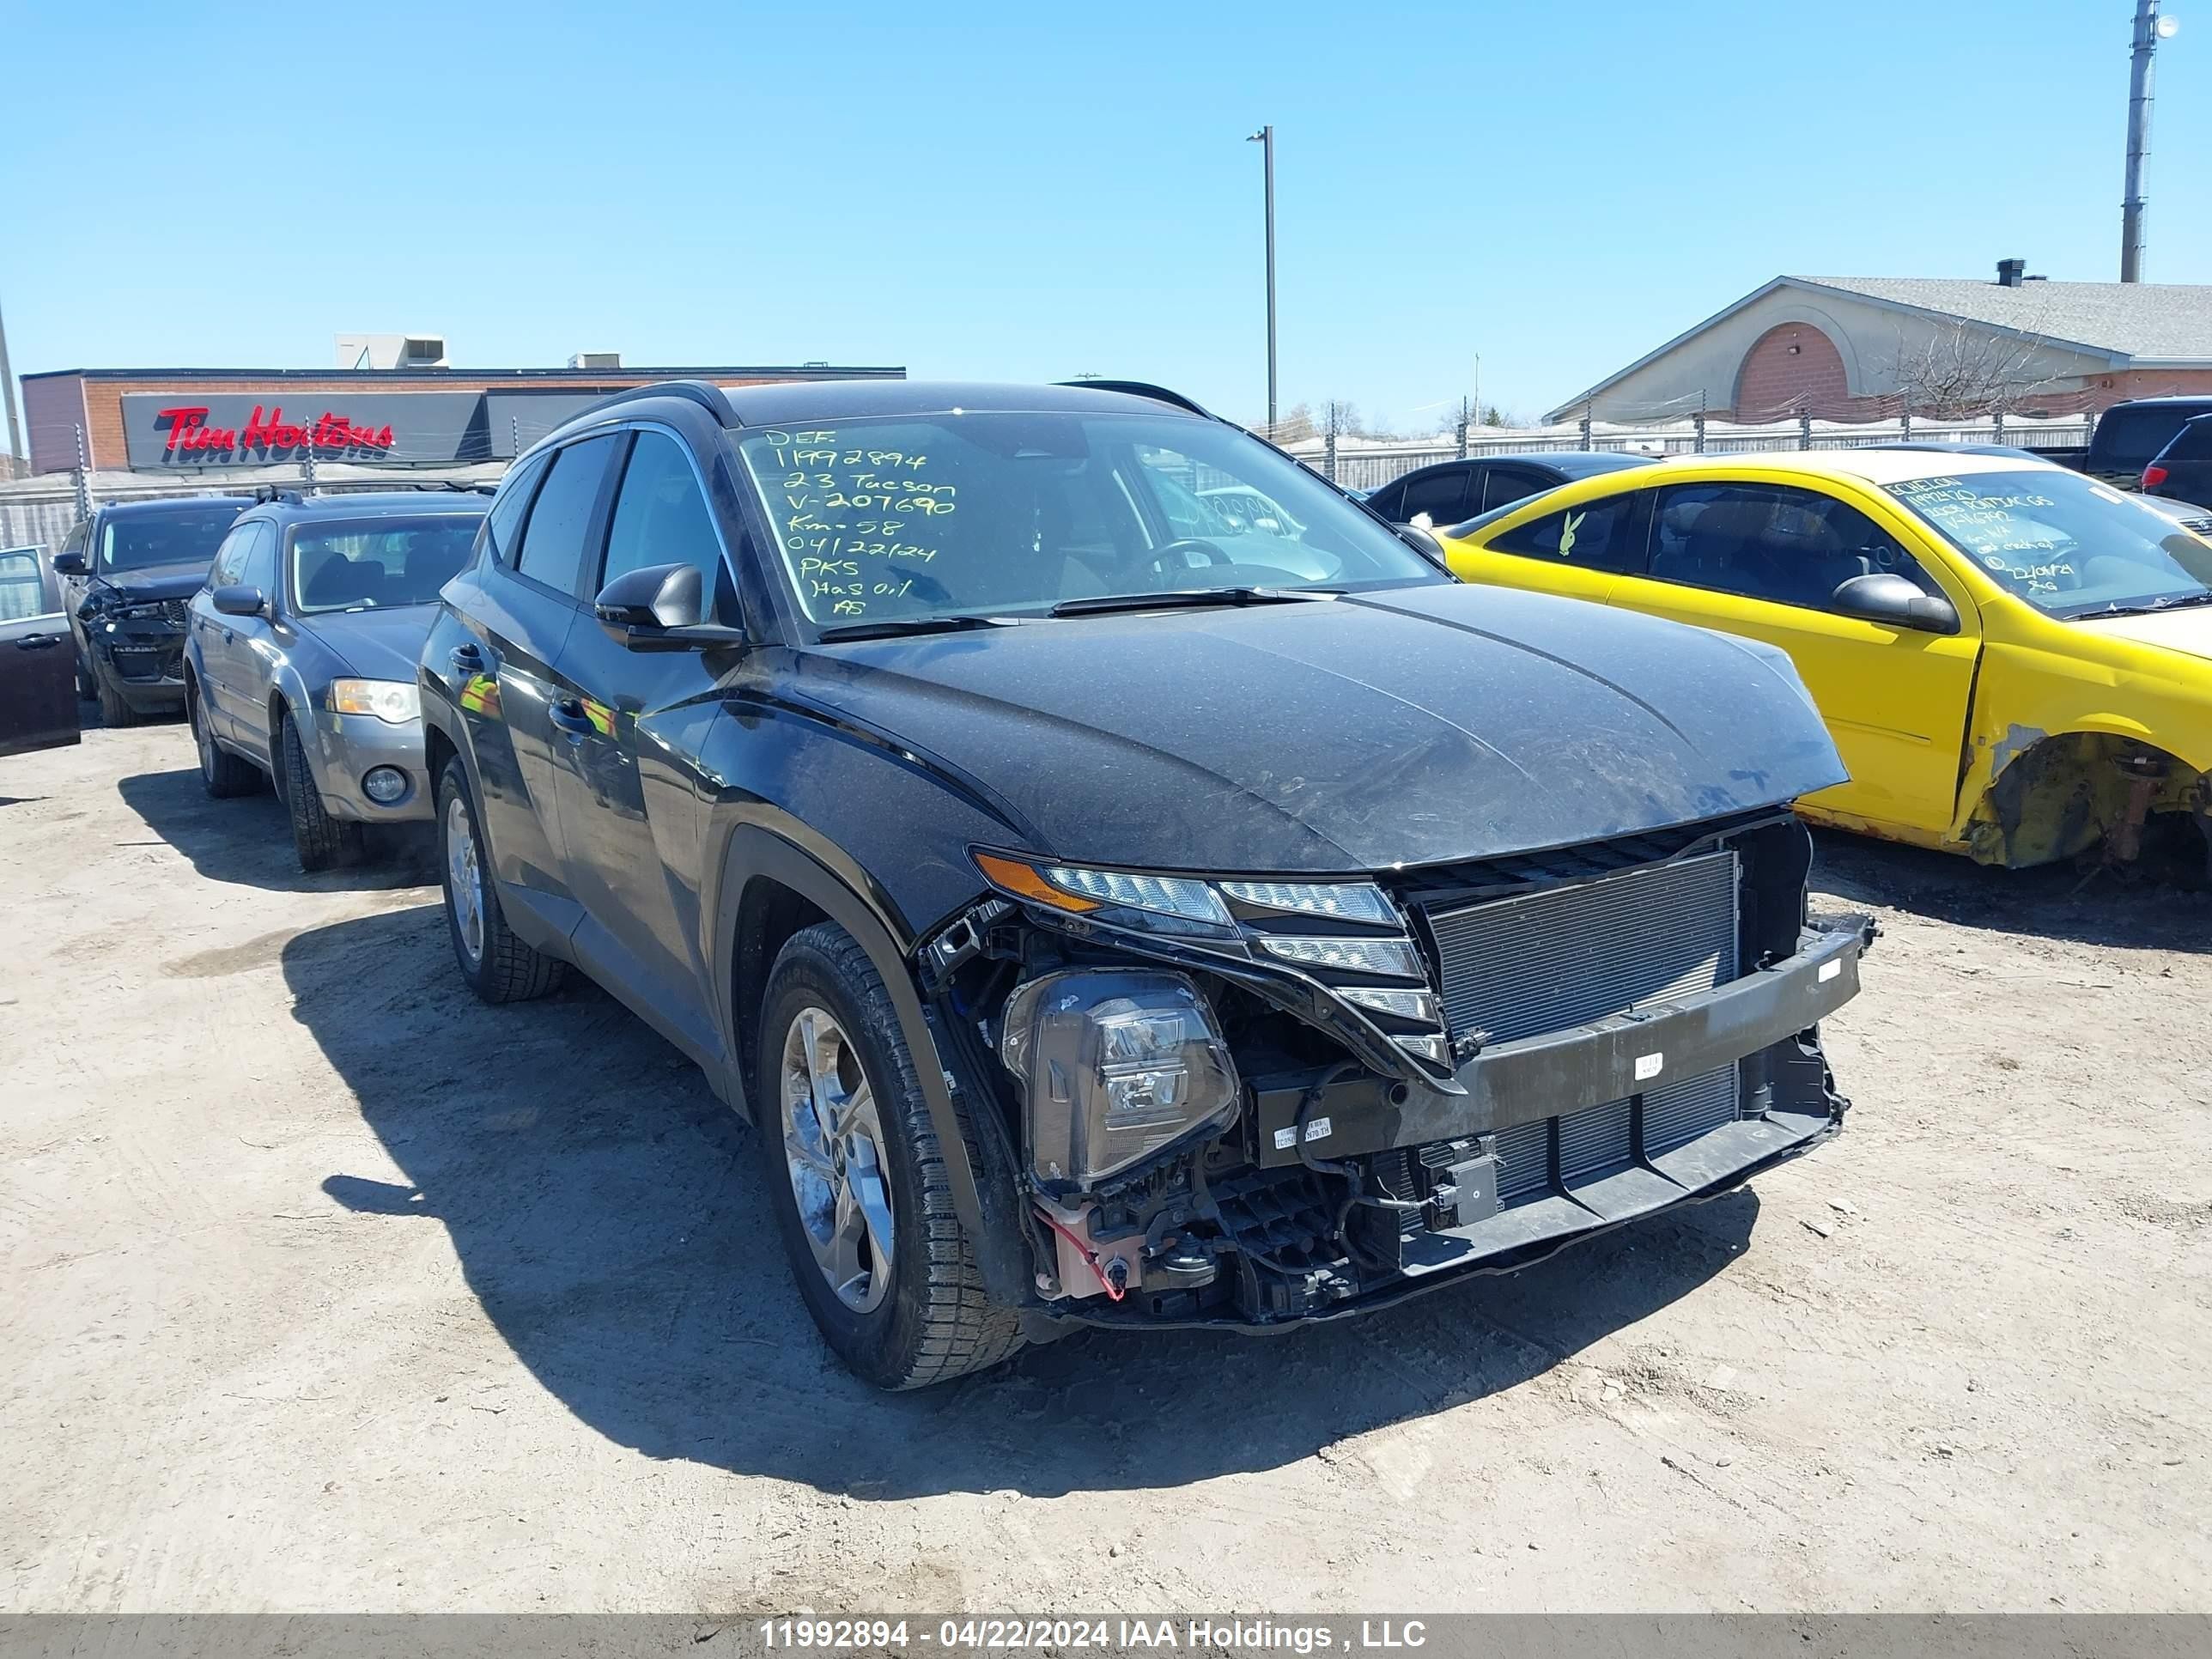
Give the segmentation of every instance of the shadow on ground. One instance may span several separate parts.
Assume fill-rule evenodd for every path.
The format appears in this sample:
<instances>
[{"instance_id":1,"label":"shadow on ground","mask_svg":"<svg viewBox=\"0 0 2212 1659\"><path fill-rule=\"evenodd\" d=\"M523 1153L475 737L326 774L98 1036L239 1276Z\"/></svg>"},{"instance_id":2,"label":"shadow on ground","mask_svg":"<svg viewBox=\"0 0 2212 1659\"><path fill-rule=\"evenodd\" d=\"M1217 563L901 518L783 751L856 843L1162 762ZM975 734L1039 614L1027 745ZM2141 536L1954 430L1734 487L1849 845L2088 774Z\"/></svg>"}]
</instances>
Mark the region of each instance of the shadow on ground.
<instances>
[{"instance_id":1,"label":"shadow on ground","mask_svg":"<svg viewBox=\"0 0 2212 1659\"><path fill-rule=\"evenodd\" d=\"M1814 830L1816 854L1812 884L1816 910L1825 896L1848 906L1881 905L1956 925L2093 945L2203 951L2212 947L2212 893L2146 879L2125 880L2106 872L2086 877L2068 864L2014 872L1980 866L1965 858L1835 831Z\"/></svg>"},{"instance_id":2,"label":"shadow on ground","mask_svg":"<svg viewBox=\"0 0 2212 1659\"><path fill-rule=\"evenodd\" d=\"M822 1346L787 1275L752 1133L713 1098L697 1071L607 995L584 982L538 1004L485 1008L459 986L440 908L426 906L337 924L298 936L283 953L295 1011L356 1096L406 1184L334 1173L322 1187L363 1226L443 1225L485 1314L537 1379L599 1434L656 1457L683 1458L870 1498L1014 1487L1030 1494L1174 1485L1288 1463L1359 1432L1510 1389L1700 1286L1745 1247L1759 1208L1748 1192L1629 1228L1518 1274L1453 1287L1371 1316L1255 1339L1206 1333L1085 1334L1028 1351L1006 1369L917 1394L885 1397L850 1378Z\"/></svg>"},{"instance_id":3,"label":"shadow on ground","mask_svg":"<svg viewBox=\"0 0 2212 1659\"><path fill-rule=\"evenodd\" d=\"M197 765L182 769L124 776L116 786L125 802L144 819L153 836L173 846L191 861L198 873L208 879L280 891L362 890L426 884L438 880L432 825L373 826L367 837L363 862L313 875L300 871L286 810L270 788L227 800L208 796Z\"/></svg>"}]
</instances>

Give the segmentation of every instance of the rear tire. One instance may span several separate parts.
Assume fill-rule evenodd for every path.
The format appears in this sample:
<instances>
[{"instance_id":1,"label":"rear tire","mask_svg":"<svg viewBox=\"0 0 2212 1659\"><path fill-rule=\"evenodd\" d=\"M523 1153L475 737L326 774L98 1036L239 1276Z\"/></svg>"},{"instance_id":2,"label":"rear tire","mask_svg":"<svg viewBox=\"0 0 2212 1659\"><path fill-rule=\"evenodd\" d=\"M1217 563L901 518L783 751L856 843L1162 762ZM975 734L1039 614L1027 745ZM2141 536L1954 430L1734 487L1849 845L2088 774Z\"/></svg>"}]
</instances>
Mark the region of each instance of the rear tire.
<instances>
[{"instance_id":1,"label":"rear tire","mask_svg":"<svg viewBox=\"0 0 2212 1659\"><path fill-rule=\"evenodd\" d=\"M186 717L198 749L204 787L212 799L230 799L258 791L264 779L259 768L222 748L208 726L196 683L186 682Z\"/></svg>"},{"instance_id":2,"label":"rear tire","mask_svg":"<svg viewBox=\"0 0 2212 1659\"><path fill-rule=\"evenodd\" d=\"M864 949L840 927L826 921L804 930L786 943L769 974L759 1033L758 1125L763 1164L793 1275L822 1334L849 1370L879 1388L902 1390L943 1382L1002 1363L1024 1346L1018 1312L988 1300L971 1243L954 1207L942 1149L885 986ZM860 1226L856 1249L839 1255L837 1242L848 1215ZM889 1265L876 1240L887 1231Z\"/></svg>"},{"instance_id":3,"label":"rear tire","mask_svg":"<svg viewBox=\"0 0 2212 1659\"><path fill-rule=\"evenodd\" d=\"M462 761L457 757L448 761L437 785L440 856L449 935L460 973L477 995L486 1003L501 1004L541 998L557 988L564 977L566 963L526 944L506 923Z\"/></svg>"},{"instance_id":4,"label":"rear tire","mask_svg":"<svg viewBox=\"0 0 2212 1659\"><path fill-rule=\"evenodd\" d=\"M284 794L300 866L304 872L313 873L359 860L362 849L361 825L335 818L326 811L307 761L294 721L288 716L280 722L279 763L284 769Z\"/></svg>"}]
</instances>

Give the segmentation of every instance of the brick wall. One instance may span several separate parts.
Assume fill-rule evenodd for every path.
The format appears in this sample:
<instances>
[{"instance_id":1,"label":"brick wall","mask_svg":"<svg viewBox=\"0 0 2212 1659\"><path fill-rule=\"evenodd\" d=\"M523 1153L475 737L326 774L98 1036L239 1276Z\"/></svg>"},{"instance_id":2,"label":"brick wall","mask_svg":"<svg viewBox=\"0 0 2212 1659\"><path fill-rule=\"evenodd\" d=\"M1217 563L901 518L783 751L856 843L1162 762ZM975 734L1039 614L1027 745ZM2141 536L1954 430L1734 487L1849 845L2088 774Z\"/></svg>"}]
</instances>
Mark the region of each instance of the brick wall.
<instances>
[{"instance_id":1,"label":"brick wall","mask_svg":"<svg viewBox=\"0 0 2212 1659\"><path fill-rule=\"evenodd\" d=\"M1844 363L1836 346L1820 329L1809 324L1791 321L1768 330L1746 354L1738 370L1732 419L1747 422L1780 420L1808 410L1814 418L1844 420L1873 418L1874 411L1861 407L1872 400L1856 398L1850 393Z\"/></svg>"}]
</instances>

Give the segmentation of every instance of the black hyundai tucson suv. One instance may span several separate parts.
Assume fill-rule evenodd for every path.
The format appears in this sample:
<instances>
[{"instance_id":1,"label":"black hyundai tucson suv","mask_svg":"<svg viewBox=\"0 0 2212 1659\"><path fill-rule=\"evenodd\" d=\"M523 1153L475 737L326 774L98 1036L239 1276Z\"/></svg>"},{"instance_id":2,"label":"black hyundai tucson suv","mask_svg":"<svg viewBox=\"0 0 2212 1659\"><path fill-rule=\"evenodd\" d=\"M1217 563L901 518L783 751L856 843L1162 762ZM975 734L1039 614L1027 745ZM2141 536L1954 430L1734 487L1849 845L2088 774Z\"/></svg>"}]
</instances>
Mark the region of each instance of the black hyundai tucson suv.
<instances>
[{"instance_id":1,"label":"black hyundai tucson suv","mask_svg":"<svg viewBox=\"0 0 2212 1659\"><path fill-rule=\"evenodd\" d=\"M514 465L428 637L419 678L452 940L463 975L489 1002L541 995L577 965L694 1059L755 1126L797 1283L830 1346L877 1384L915 1386L975 1370L1069 1324L1262 1328L1351 1311L1540 1256L1580 1236L1723 1190L1830 1135L1842 1119L1815 1024L1856 993L1865 921L1808 922L1808 839L1790 803L1844 774L1787 658L1763 645L1574 601L1453 582L1419 532L1398 532L1278 451L1156 387L827 383L735 389L665 382L579 415ZM1282 505L1280 519L1231 526L1201 493L1244 487Z\"/></svg>"}]
</instances>

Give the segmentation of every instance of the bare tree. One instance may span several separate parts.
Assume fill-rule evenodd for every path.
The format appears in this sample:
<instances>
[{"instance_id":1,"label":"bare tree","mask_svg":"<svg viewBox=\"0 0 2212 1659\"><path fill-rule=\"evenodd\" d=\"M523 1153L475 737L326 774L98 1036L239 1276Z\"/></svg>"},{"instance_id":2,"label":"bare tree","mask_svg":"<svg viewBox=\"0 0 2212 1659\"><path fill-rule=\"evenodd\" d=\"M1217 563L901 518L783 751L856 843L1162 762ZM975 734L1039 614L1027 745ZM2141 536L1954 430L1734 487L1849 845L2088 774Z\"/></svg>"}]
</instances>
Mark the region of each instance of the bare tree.
<instances>
[{"instance_id":1,"label":"bare tree","mask_svg":"<svg viewBox=\"0 0 2212 1659\"><path fill-rule=\"evenodd\" d=\"M1899 331L1898 349L1889 368L1906 410L1939 419L1963 419L2019 409L2024 400L2072 378L2039 368L2038 360L2049 342L2039 331L1996 329L1961 319L1944 322L1919 343L1908 344Z\"/></svg>"}]
</instances>

